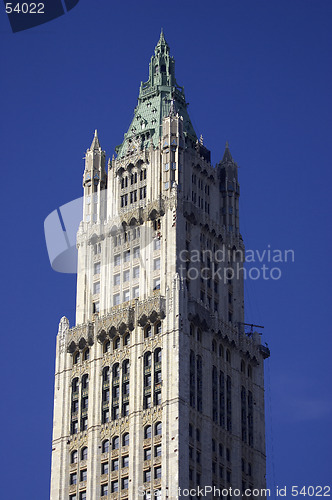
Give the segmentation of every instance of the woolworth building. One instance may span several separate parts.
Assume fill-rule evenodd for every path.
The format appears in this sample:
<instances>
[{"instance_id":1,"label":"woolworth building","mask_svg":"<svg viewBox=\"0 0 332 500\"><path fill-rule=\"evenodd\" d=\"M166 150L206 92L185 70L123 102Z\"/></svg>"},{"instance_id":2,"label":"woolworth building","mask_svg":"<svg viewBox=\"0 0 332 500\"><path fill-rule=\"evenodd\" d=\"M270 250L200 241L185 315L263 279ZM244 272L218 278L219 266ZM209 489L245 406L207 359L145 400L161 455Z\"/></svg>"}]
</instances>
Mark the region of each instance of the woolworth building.
<instances>
[{"instance_id":1,"label":"woolworth building","mask_svg":"<svg viewBox=\"0 0 332 500\"><path fill-rule=\"evenodd\" d=\"M243 278L231 272L237 261L231 257L218 263L214 257L222 249L245 250L239 227L239 196L238 169L227 144L216 166L211 164L209 151L195 132L188 113L184 90L175 79L175 63L162 31L150 62L148 80L140 85L138 101L128 130L106 167L106 155L95 132L92 143L85 155L83 216L77 235L78 254L76 324L71 327L66 316L61 319L57 335L52 453L51 500L120 500L196 498L234 498L230 489L266 488L265 473L264 359L270 355L257 332L245 334Z\"/></svg>"}]
</instances>

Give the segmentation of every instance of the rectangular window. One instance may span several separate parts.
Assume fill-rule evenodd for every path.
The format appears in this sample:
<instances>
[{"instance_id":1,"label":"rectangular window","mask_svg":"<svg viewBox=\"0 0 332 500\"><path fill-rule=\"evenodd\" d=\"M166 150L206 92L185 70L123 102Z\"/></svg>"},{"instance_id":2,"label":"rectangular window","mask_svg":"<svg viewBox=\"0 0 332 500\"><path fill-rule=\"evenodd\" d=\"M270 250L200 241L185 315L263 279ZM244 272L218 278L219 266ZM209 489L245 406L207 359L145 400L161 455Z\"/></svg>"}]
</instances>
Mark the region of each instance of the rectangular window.
<instances>
[{"instance_id":1,"label":"rectangular window","mask_svg":"<svg viewBox=\"0 0 332 500\"><path fill-rule=\"evenodd\" d=\"M112 459L112 471L118 471L119 469L119 461L118 459L114 459L113 461Z\"/></svg>"},{"instance_id":2,"label":"rectangular window","mask_svg":"<svg viewBox=\"0 0 332 500\"><path fill-rule=\"evenodd\" d=\"M74 473L70 475L70 484L73 485L77 484L77 475L78 474Z\"/></svg>"},{"instance_id":3,"label":"rectangular window","mask_svg":"<svg viewBox=\"0 0 332 500\"><path fill-rule=\"evenodd\" d=\"M132 289L133 297L134 298L138 298L139 296L139 286L137 286Z\"/></svg>"},{"instance_id":4,"label":"rectangular window","mask_svg":"<svg viewBox=\"0 0 332 500\"><path fill-rule=\"evenodd\" d=\"M153 286L153 290L160 290L160 278L156 278L158 279L154 279Z\"/></svg>"},{"instance_id":5,"label":"rectangular window","mask_svg":"<svg viewBox=\"0 0 332 500\"><path fill-rule=\"evenodd\" d=\"M130 272L131 271L128 270L124 271L123 276L123 281L126 282L130 280Z\"/></svg>"},{"instance_id":6,"label":"rectangular window","mask_svg":"<svg viewBox=\"0 0 332 500\"><path fill-rule=\"evenodd\" d=\"M111 488L112 493L114 493L118 491L119 491L119 482L117 481L112 481Z\"/></svg>"},{"instance_id":7,"label":"rectangular window","mask_svg":"<svg viewBox=\"0 0 332 500\"><path fill-rule=\"evenodd\" d=\"M101 467L102 474L108 474L109 472L109 464L108 462L106 463L102 463L102 469Z\"/></svg>"},{"instance_id":8,"label":"rectangular window","mask_svg":"<svg viewBox=\"0 0 332 500\"><path fill-rule=\"evenodd\" d=\"M87 470L85 469L86 470L82 470L80 473L80 479L81 483L83 481L87 481Z\"/></svg>"},{"instance_id":9,"label":"rectangular window","mask_svg":"<svg viewBox=\"0 0 332 500\"><path fill-rule=\"evenodd\" d=\"M161 246L161 242L160 238L155 238L154 241L154 250L159 250Z\"/></svg>"},{"instance_id":10,"label":"rectangular window","mask_svg":"<svg viewBox=\"0 0 332 500\"><path fill-rule=\"evenodd\" d=\"M157 457L161 456L161 445L156 445L154 451L154 456Z\"/></svg>"},{"instance_id":11,"label":"rectangular window","mask_svg":"<svg viewBox=\"0 0 332 500\"><path fill-rule=\"evenodd\" d=\"M140 198L142 201L142 199L146 198L146 186L143 186L145 187L140 188Z\"/></svg>"},{"instance_id":12,"label":"rectangular window","mask_svg":"<svg viewBox=\"0 0 332 500\"><path fill-rule=\"evenodd\" d=\"M139 278L140 272L140 268L137 266L138 267L134 267L133 270L133 279L135 279Z\"/></svg>"},{"instance_id":13,"label":"rectangular window","mask_svg":"<svg viewBox=\"0 0 332 500\"><path fill-rule=\"evenodd\" d=\"M120 294L118 293L117 295L116 293L113 297L113 305L116 306L114 305L119 305L120 303Z\"/></svg>"},{"instance_id":14,"label":"rectangular window","mask_svg":"<svg viewBox=\"0 0 332 500\"><path fill-rule=\"evenodd\" d=\"M100 292L100 282L95 282L93 286L93 290L94 294L99 294Z\"/></svg>"},{"instance_id":15,"label":"rectangular window","mask_svg":"<svg viewBox=\"0 0 332 500\"><path fill-rule=\"evenodd\" d=\"M153 269L156 270L160 270L160 258L156 258L158 259L154 259L153 264Z\"/></svg>"},{"instance_id":16,"label":"rectangular window","mask_svg":"<svg viewBox=\"0 0 332 500\"><path fill-rule=\"evenodd\" d=\"M161 467L155 467L154 472L154 478L157 479L161 479Z\"/></svg>"},{"instance_id":17,"label":"rectangular window","mask_svg":"<svg viewBox=\"0 0 332 500\"><path fill-rule=\"evenodd\" d=\"M122 458L122 467L127 468L125 467L129 467L129 456L126 456Z\"/></svg>"},{"instance_id":18,"label":"rectangular window","mask_svg":"<svg viewBox=\"0 0 332 500\"><path fill-rule=\"evenodd\" d=\"M135 247L133 250L133 258L136 259L140 257L140 249L139 247Z\"/></svg>"},{"instance_id":19,"label":"rectangular window","mask_svg":"<svg viewBox=\"0 0 332 500\"><path fill-rule=\"evenodd\" d=\"M165 190L168 190L169 188L169 182L167 182L169 181L165 182L164 186Z\"/></svg>"},{"instance_id":20,"label":"rectangular window","mask_svg":"<svg viewBox=\"0 0 332 500\"><path fill-rule=\"evenodd\" d=\"M127 290L123 292L123 301L126 302L130 300L130 292L131 291Z\"/></svg>"},{"instance_id":21,"label":"rectangular window","mask_svg":"<svg viewBox=\"0 0 332 500\"><path fill-rule=\"evenodd\" d=\"M87 498L87 496L86 491L82 491L81 493L80 491L80 500L86 500Z\"/></svg>"},{"instance_id":22,"label":"rectangular window","mask_svg":"<svg viewBox=\"0 0 332 500\"><path fill-rule=\"evenodd\" d=\"M165 171L169 171L169 163L165 163Z\"/></svg>"},{"instance_id":23,"label":"rectangular window","mask_svg":"<svg viewBox=\"0 0 332 500\"><path fill-rule=\"evenodd\" d=\"M108 484L104 484L106 485L102 485L101 488L101 496L107 496L108 494ZM117 491L119 490L115 490L113 491ZM112 484L113 486L113 483Z\"/></svg>"},{"instance_id":24,"label":"rectangular window","mask_svg":"<svg viewBox=\"0 0 332 500\"><path fill-rule=\"evenodd\" d=\"M128 477L126 477L122 479L122 489L126 489L124 490L128 489L129 482Z\"/></svg>"},{"instance_id":25,"label":"rectangular window","mask_svg":"<svg viewBox=\"0 0 332 500\"><path fill-rule=\"evenodd\" d=\"M100 262L96 262L94 265L94 274L100 274L101 264Z\"/></svg>"},{"instance_id":26,"label":"rectangular window","mask_svg":"<svg viewBox=\"0 0 332 500\"><path fill-rule=\"evenodd\" d=\"M130 192L130 203L133 203L137 201L137 190Z\"/></svg>"},{"instance_id":27,"label":"rectangular window","mask_svg":"<svg viewBox=\"0 0 332 500\"><path fill-rule=\"evenodd\" d=\"M120 265L121 261L121 257L120 254L118 254L114 256L114 265L115 267Z\"/></svg>"},{"instance_id":28,"label":"rectangular window","mask_svg":"<svg viewBox=\"0 0 332 500\"><path fill-rule=\"evenodd\" d=\"M174 170L176 169L176 164L177 163L173 162L171 164L171 169Z\"/></svg>"},{"instance_id":29,"label":"rectangular window","mask_svg":"<svg viewBox=\"0 0 332 500\"><path fill-rule=\"evenodd\" d=\"M126 250L128 251L125 251L123 255L124 257L124 262L129 262L130 260L130 250Z\"/></svg>"},{"instance_id":30,"label":"rectangular window","mask_svg":"<svg viewBox=\"0 0 332 500\"><path fill-rule=\"evenodd\" d=\"M120 285L120 274L119 273L115 275L114 276L114 284L115 286Z\"/></svg>"},{"instance_id":31,"label":"rectangular window","mask_svg":"<svg viewBox=\"0 0 332 500\"><path fill-rule=\"evenodd\" d=\"M151 449L149 448L147 449L145 449L144 452L144 460L151 460Z\"/></svg>"},{"instance_id":32,"label":"rectangular window","mask_svg":"<svg viewBox=\"0 0 332 500\"><path fill-rule=\"evenodd\" d=\"M144 472L144 482L150 482L151 480L151 471L150 469L145 471Z\"/></svg>"}]
</instances>

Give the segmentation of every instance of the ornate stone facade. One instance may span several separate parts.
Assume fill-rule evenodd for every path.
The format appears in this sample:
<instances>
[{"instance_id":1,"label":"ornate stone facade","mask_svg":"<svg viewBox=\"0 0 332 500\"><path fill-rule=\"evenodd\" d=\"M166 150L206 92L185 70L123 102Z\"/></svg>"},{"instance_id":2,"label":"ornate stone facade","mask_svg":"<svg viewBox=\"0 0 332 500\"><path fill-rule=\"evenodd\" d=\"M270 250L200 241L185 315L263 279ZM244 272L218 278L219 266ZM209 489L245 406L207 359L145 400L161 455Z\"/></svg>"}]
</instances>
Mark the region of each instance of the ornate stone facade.
<instances>
[{"instance_id":1,"label":"ornate stone facade","mask_svg":"<svg viewBox=\"0 0 332 500\"><path fill-rule=\"evenodd\" d=\"M71 329L66 318L60 320L56 358L52 463L51 500L179 498L178 489L211 486L222 488L265 488L264 374L263 361L270 353L261 343L259 334L245 335L244 328L243 276L236 275L244 248L239 229L239 188L236 165L227 145L222 161L214 167L210 161L210 153L197 138L189 118L183 88L176 84L173 61L162 33L151 60L149 81L141 85L139 100L132 124L105 171L105 157L96 132L91 146L86 153L86 164L83 177L84 197L84 214L77 236L78 258L76 325Z\"/></svg>"}]
</instances>

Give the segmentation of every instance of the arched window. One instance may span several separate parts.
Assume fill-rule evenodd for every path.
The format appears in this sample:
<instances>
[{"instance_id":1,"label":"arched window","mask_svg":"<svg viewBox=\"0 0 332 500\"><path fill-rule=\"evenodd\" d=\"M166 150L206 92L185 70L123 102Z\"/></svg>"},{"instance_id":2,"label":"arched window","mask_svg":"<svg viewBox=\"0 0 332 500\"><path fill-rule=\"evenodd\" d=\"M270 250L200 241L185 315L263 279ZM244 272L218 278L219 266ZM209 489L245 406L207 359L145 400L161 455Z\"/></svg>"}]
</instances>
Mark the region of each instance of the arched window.
<instances>
[{"instance_id":1,"label":"arched window","mask_svg":"<svg viewBox=\"0 0 332 500\"><path fill-rule=\"evenodd\" d=\"M75 450L71 452L70 458L70 462L73 464L78 462L78 454L77 450Z\"/></svg>"},{"instance_id":2,"label":"arched window","mask_svg":"<svg viewBox=\"0 0 332 500\"><path fill-rule=\"evenodd\" d=\"M102 447L102 453L108 453L109 451L109 440L105 440L104 442L103 440Z\"/></svg>"},{"instance_id":3,"label":"arched window","mask_svg":"<svg viewBox=\"0 0 332 500\"><path fill-rule=\"evenodd\" d=\"M161 322L157 322L159 323L156 323L155 328L155 334L159 334L163 331L162 330Z\"/></svg>"},{"instance_id":4,"label":"arched window","mask_svg":"<svg viewBox=\"0 0 332 500\"><path fill-rule=\"evenodd\" d=\"M125 346L129 346L130 344L130 335L129 333L125 335L124 338L124 344Z\"/></svg>"},{"instance_id":5,"label":"arched window","mask_svg":"<svg viewBox=\"0 0 332 500\"><path fill-rule=\"evenodd\" d=\"M80 354L79 351L76 351L73 356L73 364L78 364L80 358Z\"/></svg>"},{"instance_id":6,"label":"arched window","mask_svg":"<svg viewBox=\"0 0 332 500\"><path fill-rule=\"evenodd\" d=\"M119 436L115 436L112 441L112 447L113 451L115 449L119 449L120 439L119 441Z\"/></svg>"},{"instance_id":7,"label":"arched window","mask_svg":"<svg viewBox=\"0 0 332 500\"><path fill-rule=\"evenodd\" d=\"M217 345L215 340L213 340L212 343L212 352L216 352L217 349L216 348Z\"/></svg>"},{"instance_id":8,"label":"arched window","mask_svg":"<svg viewBox=\"0 0 332 500\"><path fill-rule=\"evenodd\" d=\"M74 380L73 378L72 385L72 392L74 393L78 391L79 385L79 380L80 379L76 378Z\"/></svg>"},{"instance_id":9,"label":"arched window","mask_svg":"<svg viewBox=\"0 0 332 500\"><path fill-rule=\"evenodd\" d=\"M202 337L202 333L200 329L198 327L197 332L197 341L200 341L201 343Z\"/></svg>"},{"instance_id":10,"label":"arched window","mask_svg":"<svg viewBox=\"0 0 332 500\"><path fill-rule=\"evenodd\" d=\"M82 380L82 387L83 389L87 389L88 387L89 381L88 374L84 374L86 375L83 375Z\"/></svg>"},{"instance_id":11,"label":"arched window","mask_svg":"<svg viewBox=\"0 0 332 500\"><path fill-rule=\"evenodd\" d=\"M103 349L103 353L106 353L110 352L110 340L109 342L108 340L104 342Z\"/></svg>"},{"instance_id":12,"label":"arched window","mask_svg":"<svg viewBox=\"0 0 332 500\"><path fill-rule=\"evenodd\" d=\"M87 447L83 447L81 451L81 460L87 460L88 453L88 449Z\"/></svg>"},{"instance_id":13,"label":"arched window","mask_svg":"<svg viewBox=\"0 0 332 500\"><path fill-rule=\"evenodd\" d=\"M109 367L105 367L103 370L103 382L108 382L109 380L109 374L110 372Z\"/></svg>"},{"instance_id":14,"label":"arched window","mask_svg":"<svg viewBox=\"0 0 332 500\"><path fill-rule=\"evenodd\" d=\"M226 360L227 362L231 362L231 355L229 349L227 349L226 352Z\"/></svg>"},{"instance_id":15,"label":"arched window","mask_svg":"<svg viewBox=\"0 0 332 500\"><path fill-rule=\"evenodd\" d=\"M250 365L248 365L248 377L251 378L252 378L252 366Z\"/></svg>"},{"instance_id":16,"label":"arched window","mask_svg":"<svg viewBox=\"0 0 332 500\"><path fill-rule=\"evenodd\" d=\"M149 425L145 427L144 432L144 439L148 439L151 438L152 434L152 430L151 425Z\"/></svg>"},{"instance_id":17,"label":"arched window","mask_svg":"<svg viewBox=\"0 0 332 500\"><path fill-rule=\"evenodd\" d=\"M224 350L222 344L220 344L219 347L219 356L222 358L224 358Z\"/></svg>"},{"instance_id":18,"label":"arched window","mask_svg":"<svg viewBox=\"0 0 332 500\"><path fill-rule=\"evenodd\" d=\"M244 360L241 360L241 373L245 373L245 364Z\"/></svg>"},{"instance_id":19,"label":"arched window","mask_svg":"<svg viewBox=\"0 0 332 500\"><path fill-rule=\"evenodd\" d=\"M159 348L157 348L154 353L155 361L155 363L160 363L162 359L161 349Z\"/></svg>"},{"instance_id":20,"label":"arched window","mask_svg":"<svg viewBox=\"0 0 332 500\"><path fill-rule=\"evenodd\" d=\"M116 337L113 342L113 349L116 350L119 348L120 348L120 338L118 337Z\"/></svg>"},{"instance_id":21,"label":"arched window","mask_svg":"<svg viewBox=\"0 0 332 500\"><path fill-rule=\"evenodd\" d=\"M129 374L129 360L124 360L122 365L123 373L124 374Z\"/></svg>"},{"instance_id":22,"label":"arched window","mask_svg":"<svg viewBox=\"0 0 332 500\"><path fill-rule=\"evenodd\" d=\"M155 425L155 433L156 437L157 435L161 435L162 433L162 424L161 422L157 422Z\"/></svg>"},{"instance_id":23,"label":"arched window","mask_svg":"<svg viewBox=\"0 0 332 500\"><path fill-rule=\"evenodd\" d=\"M150 338L152 335L152 330L151 325L147 325L145 328L144 333L144 338Z\"/></svg>"},{"instance_id":24,"label":"arched window","mask_svg":"<svg viewBox=\"0 0 332 500\"><path fill-rule=\"evenodd\" d=\"M151 354L152 353L148 352L146 354L145 352L144 359L144 366L146 367L150 367L151 365Z\"/></svg>"},{"instance_id":25,"label":"arched window","mask_svg":"<svg viewBox=\"0 0 332 500\"><path fill-rule=\"evenodd\" d=\"M193 324L190 324L190 336L193 336L194 337L195 332L195 328Z\"/></svg>"},{"instance_id":26,"label":"arched window","mask_svg":"<svg viewBox=\"0 0 332 500\"><path fill-rule=\"evenodd\" d=\"M119 367L119 363L117 363L113 365L113 378L115 378L119 377L120 370Z\"/></svg>"},{"instance_id":27,"label":"arched window","mask_svg":"<svg viewBox=\"0 0 332 500\"><path fill-rule=\"evenodd\" d=\"M83 359L85 360L89 360L89 354L90 356L89 348L86 348L84 351L83 355Z\"/></svg>"},{"instance_id":28,"label":"arched window","mask_svg":"<svg viewBox=\"0 0 332 500\"><path fill-rule=\"evenodd\" d=\"M122 445L125 446L129 446L129 433L125 433L124 435L123 433L122 441Z\"/></svg>"}]
</instances>

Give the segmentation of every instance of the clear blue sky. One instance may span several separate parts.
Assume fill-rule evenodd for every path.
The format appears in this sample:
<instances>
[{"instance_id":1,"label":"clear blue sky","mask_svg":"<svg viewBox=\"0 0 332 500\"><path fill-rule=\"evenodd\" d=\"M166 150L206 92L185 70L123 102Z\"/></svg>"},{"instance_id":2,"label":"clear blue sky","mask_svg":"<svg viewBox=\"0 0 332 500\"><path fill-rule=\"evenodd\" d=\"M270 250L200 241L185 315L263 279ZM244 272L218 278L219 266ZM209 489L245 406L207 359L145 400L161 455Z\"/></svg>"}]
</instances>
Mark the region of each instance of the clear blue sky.
<instances>
[{"instance_id":1,"label":"clear blue sky","mask_svg":"<svg viewBox=\"0 0 332 500\"><path fill-rule=\"evenodd\" d=\"M271 357L266 366L268 485L324 485L331 481L331 292L331 219L331 90L332 2L319 0L260 0L152 2L126 2L82 0L70 13L42 26L13 35L2 7L0 12L1 86L2 243L1 248L2 278L2 395L1 498L47 500L49 491L55 340L59 318L65 314L73 325L75 305L75 276L55 273L50 267L44 241L43 222L46 216L57 207L80 196L84 153L91 142L94 129L98 127L100 142L109 157L120 142L130 123L141 80L147 80L149 62L162 25L176 63L177 83L184 85L191 118L197 134L203 133L205 144L212 152L213 164L220 160L227 139L234 159L238 162L241 187L241 228L247 248L264 250L269 243L272 248L295 249L295 262L282 265L282 278L278 281L257 280L246 283L246 319L265 326L264 339L271 347Z\"/></svg>"}]
</instances>

